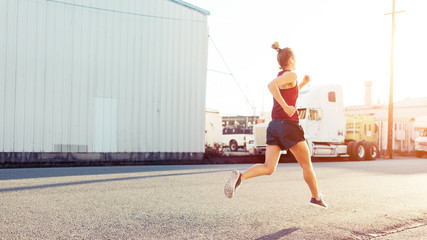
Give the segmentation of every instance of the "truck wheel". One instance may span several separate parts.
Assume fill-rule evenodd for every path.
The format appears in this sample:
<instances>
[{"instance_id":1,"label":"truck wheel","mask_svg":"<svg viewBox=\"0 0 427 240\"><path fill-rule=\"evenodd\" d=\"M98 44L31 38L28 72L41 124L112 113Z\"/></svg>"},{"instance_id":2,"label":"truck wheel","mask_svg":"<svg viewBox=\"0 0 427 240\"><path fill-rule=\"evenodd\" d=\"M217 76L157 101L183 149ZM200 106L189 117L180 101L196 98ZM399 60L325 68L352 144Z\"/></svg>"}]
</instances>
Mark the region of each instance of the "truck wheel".
<instances>
[{"instance_id":1,"label":"truck wheel","mask_svg":"<svg viewBox=\"0 0 427 240\"><path fill-rule=\"evenodd\" d=\"M363 161L364 160L366 156L366 152L365 147L363 143L364 142L358 141L360 142L355 142L353 145L352 154L353 152L352 160L361 161Z\"/></svg>"},{"instance_id":2,"label":"truck wheel","mask_svg":"<svg viewBox=\"0 0 427 240\"><path fill-rule=\"evenodd\" d=\"M419 158L423 157L423 152L421 151L416 151L416 157Z\"/></svg>"},{"instance_id":3,"label":"truck wheel","mask_svg":"<svg viewBox=\"0 0 427 240\"><path fill-rule=\"evenodd\" d=\"M236 152L234 151L238 151L238 145L236 141L235 140L231 140L230 143L229 147L230 145L230 150Z\"/></svg>"},{"instance_id":4,"label":"truck wheel","mask_svg":"<svg viewBox=\"0 0 427 240\"><path fill-rule=\"evenodd\" d=\"M350 155L350 159L353 154L353 150L354 144L356 142L352 141L348 143L347 146L347 154Z\"/></svg>"},{"instance_id":5,"label":"truck wheel","mask_svg":"<svg viewBox=\"0 0 427 240\"><path fill-rule=\"evenodd\" d=\"M365 148L367 152L366 151L366 156L365 160L375 160L377 158L378 154L378 148L375 143L371 142L367 142L365 146L367 148Z\"/></svg>"}]
</instances>

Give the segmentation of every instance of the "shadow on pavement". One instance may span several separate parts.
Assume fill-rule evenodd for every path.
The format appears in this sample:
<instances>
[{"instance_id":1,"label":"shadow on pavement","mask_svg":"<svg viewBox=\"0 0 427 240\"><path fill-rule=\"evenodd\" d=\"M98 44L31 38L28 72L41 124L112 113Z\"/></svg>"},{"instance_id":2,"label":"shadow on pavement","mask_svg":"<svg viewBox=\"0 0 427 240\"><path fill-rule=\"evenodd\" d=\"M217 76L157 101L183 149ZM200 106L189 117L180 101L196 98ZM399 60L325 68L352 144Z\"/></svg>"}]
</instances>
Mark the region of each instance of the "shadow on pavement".
<instances>
[{"instance_id":1,"label":"shadow on pavement","mask_svg":"<svg viewBox=\"0 0 427 240\"><path fill-rule=\"evenodd\" d=\"M84 167L75 167L41 168L34 168L0 169L0 180L26 179L33 178L65 177L70 176L84 176L93 175L116 174L136 173L151 172L177 171L184 170L201 170L207 167L204 165L151 165L149 166L146 165L142 166L106 166Z\"/></svg>"},{"instance_id":2,"label":"shadow on pavement","mask_svg":"<svg viewBox=\"0 0 427 240\"><path fill-rule=\"evenodd\" d=\"M227 172L231 170L215 170L213 171L202 171L198 172L178 173L165 174L155 175L144 176L130 177L116 178L102 179L92 180L80 181L60 183L30 186L18 187L6 188L2 188L0 189L0 193L3 192L8 192L19 191L39 189L58 187L87 184L98 183L118 181L129 180L145 179L150 178L164 177L179 176L191 175L222 172Z\"/></svg>"},{"instance_id":3,"label":"shadow on pavement","mask_svg":"<svg viewBox=\"0 0 427 240\"><path fill-rule=\"evenodd\" d=\"M279 239L296 231L300 229L298 228L287 228L289 229L284 229L278 232L272 234L266 235L256 239L257 240L274 240Z\"/></svg>"}]
</instances>

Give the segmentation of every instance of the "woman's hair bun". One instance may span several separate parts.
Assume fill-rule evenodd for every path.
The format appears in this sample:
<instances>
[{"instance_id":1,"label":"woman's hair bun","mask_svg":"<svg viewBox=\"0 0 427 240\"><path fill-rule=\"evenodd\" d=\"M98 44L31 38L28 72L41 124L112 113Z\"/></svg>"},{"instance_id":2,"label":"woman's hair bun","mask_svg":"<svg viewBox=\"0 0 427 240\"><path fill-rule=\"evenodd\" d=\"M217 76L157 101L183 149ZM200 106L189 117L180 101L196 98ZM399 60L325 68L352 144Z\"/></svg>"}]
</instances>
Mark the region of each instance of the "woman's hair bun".
<instances>
[{"instance_id":1,"label":"woman's hair bun","mask_svg":"<svg viewBox=\"0 0 427 240\"><path fill-rule=\"evenodd\" d=\"M272 48L278 52L281 50L280 47L279 43L278 42L274 42L272 45Z\"/></svg>"}]
</instances>

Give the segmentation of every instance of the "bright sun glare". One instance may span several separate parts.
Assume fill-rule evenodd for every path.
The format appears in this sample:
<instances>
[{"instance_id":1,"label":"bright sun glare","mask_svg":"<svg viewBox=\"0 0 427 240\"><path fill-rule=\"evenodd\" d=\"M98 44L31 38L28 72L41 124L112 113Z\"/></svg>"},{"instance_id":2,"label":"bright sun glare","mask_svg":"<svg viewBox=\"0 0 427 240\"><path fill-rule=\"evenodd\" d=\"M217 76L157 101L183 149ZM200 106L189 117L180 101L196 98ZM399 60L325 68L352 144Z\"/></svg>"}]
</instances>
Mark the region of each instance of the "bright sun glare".
<instances>
[{"instance_id":1,"label":"bright sun glare","mask_svg":"<svg viewBox=\"0 0 427 240\"><path fill-rule=\"evenodd\" d=\"M311 0L301 1L272 1L261 6L258 1L224 1L193 0L189 2L210 11L209 22L209 57L207 83L207 107L217 109L226 114L253 114L254 106L257 112L270 110L273 101L265 85L277 74L277 64L274 51L269 46L278 39L282 46L289 46L293 48L297 58L297 72L300 76L306 73L312 76L312 84L337 83L343 85L345 105L363 105L364 81L372 81L372 99L374 104L387 104L390 78L391 28L391 16L383 14L391 12L392 0L336 1L332 0L320 1ZM425 97L426 77L423 70L427 64L427 34L425 30L427 22L427 1L410 1L396 0L396 11L406 11L396 15L395 61L394 78L394 100L398 101L406 98ZM212 71L229 72L229 68L233 76ZM212 45L213 40L218 50Z\"/></svg>"}]
</instances>

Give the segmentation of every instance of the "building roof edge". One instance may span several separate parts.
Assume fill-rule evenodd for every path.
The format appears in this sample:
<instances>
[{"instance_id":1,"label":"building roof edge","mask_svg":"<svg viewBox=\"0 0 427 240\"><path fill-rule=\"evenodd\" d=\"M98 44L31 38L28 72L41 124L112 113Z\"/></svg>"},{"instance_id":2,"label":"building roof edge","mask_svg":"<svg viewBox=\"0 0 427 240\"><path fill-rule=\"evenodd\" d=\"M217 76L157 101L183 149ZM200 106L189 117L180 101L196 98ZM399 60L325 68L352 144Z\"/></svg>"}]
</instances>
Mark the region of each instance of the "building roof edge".
<instances>
[{"instance_id":1,"label":"building roof edge","mask_svg":"<svg viewBox=\"0 0 427 240\"><path fill-rule=\"evenodd\" d=\"M189 8L197 11L205 15L210 15L210 12L206 10L191 4L181 0L168 0L174 2Z\"/></svg>"}]
</instances>

